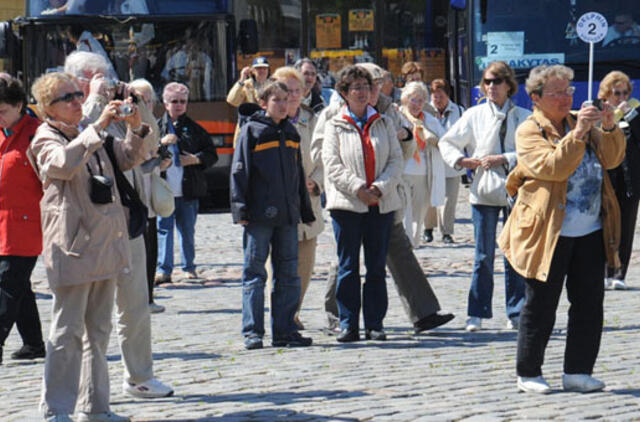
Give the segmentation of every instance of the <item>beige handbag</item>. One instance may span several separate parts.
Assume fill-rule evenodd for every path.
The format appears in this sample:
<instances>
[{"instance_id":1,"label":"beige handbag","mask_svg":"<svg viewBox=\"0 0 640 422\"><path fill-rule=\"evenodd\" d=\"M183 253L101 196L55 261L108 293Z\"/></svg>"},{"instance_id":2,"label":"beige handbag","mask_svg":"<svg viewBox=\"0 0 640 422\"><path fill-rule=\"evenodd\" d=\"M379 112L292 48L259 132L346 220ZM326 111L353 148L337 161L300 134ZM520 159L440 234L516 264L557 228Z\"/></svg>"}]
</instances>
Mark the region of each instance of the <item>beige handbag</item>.
<instances>
[{"instance_id":1,"label":"beige handbag","mask_svg":"<svg viewBox=\"0 0 640 422\"><path fill-rule=\"evenodd\" d=\"M156 173L151 173L150 185L151 193L151 205L155 213L160 216L166 218L173 214L175 207L174 195L170 186L162 177Z\"/></svg>"}]
</instances>

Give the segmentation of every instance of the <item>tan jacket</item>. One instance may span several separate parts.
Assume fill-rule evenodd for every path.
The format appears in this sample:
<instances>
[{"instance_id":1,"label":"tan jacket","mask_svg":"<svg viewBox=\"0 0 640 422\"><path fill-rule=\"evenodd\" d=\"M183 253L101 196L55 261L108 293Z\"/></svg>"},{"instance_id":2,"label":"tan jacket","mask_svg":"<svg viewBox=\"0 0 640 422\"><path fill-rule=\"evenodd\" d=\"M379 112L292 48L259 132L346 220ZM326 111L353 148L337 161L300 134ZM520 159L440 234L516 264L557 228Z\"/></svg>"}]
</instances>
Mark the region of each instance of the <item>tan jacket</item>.
<instances>
[{"instance_id":1,"label":"tan jacket","mask_svg":"<svg viewBox=\"0 0 640 422\"><path fill-rule=\"evenodd\" d=\"M513 268L524 277L546 282L564 218L568 179L582 161L586 146L586 142L574 138L573 129L562 140L553 125L539 110L535 110L533 115L519 126L516 136L518 166L510 173L507 182L507 190L510 195L519 194L514 207L497 241ZM605 251L608 265L614 268L621 266L617 253L620 238L620 212L617 200L606 170L618 166L624 157L626 143L623 133L617 128L611 133L595 128L590 133L591 143L603 169L602 202L602 220ZM571 129L575 128L575 120L571 115L568 120ZM540 128L547 134L545 139Z\"/></svg>"},{"instance_id":2,"label":"tan jacket","mask_svg":"<svg viewBox=\"0 0 640 422\"><path fill-rule=\"evenodd\" d=\"M258 103L257 88L256 90L254 79L250 78L245 80L241 86L239 81L234 84L229 92L226 101L231 105L235 107L239 106L243 103L249 102L254 103Z\"/></svg>"},{"instance_id":3,"label":"tan jacket","mask_svg":"<svg viewBox=\"0 0 640 422\"><path fill-rule=\"evenodd\" d=\"M322 167L314 163L311 158L311 141L317 118L311 108L302 105L296 122L294 125L300 136L300 150L302 158L302 163L306 178L313 180L319 188L317 193L310 193L309 196L315 220L311 225L303 224L298 224L298 240L312 239L320 234L324 229L324 221L322 217L322 210L320 194L322 191L323 182L322 180L323 176Z\"/></svg>"},{"instance_id":4,"label":"tan jacket","mask_svg":"<svg viewBox=\"0 0 640 422\"><path fill-rule=\"evenodd\" d=\"M29 149L30 159L43 184L44 195L40 203L41 207L44 249L43 253L49 284L52 289L111 279L131 273L130 253L127 226L125 216L115 184L112 189L113 203L98 205L90 201L90 175L87 169L87 164L91 167L93 174L100 174L97 160L93 152L99 155L104 175L115 181L114 172L106 151L102 147L104 139L90 126L78 135L68 134L70 141L44 122L38 129ZM129 132L126 139L114 141L114 151L121 168L125 170L136 164L143 140Z\"/></svg>"}]
</instances>

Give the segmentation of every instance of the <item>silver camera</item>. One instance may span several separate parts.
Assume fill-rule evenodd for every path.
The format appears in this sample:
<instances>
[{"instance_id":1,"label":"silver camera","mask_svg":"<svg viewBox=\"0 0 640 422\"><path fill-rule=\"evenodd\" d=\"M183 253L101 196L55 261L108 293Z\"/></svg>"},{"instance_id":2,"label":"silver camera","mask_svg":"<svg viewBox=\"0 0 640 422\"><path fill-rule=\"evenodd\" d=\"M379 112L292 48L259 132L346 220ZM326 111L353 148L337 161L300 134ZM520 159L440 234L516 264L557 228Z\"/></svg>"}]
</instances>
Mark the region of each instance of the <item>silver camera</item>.
<instances>
[{"instance_id":1,"label":"silver camera","mask_svg":"<svg viewBox=\"0 0 640 422\"><path fill-rule=\"evenodd\" d=\"M118 107L118 114L121 116L128 116L132 114L133 114L134 111L132 106L129 104L123 104Z\"/></svg>"}]
</instances>

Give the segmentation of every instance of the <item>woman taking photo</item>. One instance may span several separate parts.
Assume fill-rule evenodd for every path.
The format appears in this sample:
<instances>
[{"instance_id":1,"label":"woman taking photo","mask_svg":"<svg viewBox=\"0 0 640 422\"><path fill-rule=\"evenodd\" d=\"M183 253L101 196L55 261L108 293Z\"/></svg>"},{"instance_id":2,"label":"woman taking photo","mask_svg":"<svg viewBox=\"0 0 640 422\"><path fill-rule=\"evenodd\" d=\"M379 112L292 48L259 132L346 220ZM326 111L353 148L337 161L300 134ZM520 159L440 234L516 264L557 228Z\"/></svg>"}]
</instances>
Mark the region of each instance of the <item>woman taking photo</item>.
<instances>
[{"instance_id":1,"label":"woman taking photo","mask_svg":"<svg viewBox=\"0 0 640 422\"><path fill-rule=\"evenodd\" d=\"M518 166L509 177L507 188L510 195L518 194L513 210L499 240L500 246L514 269L526 279L526 300L521 313L517 353L517 386L520 391L549 394L550 388L542 376L544 352L554 325L557 306L566 277L567 296L570 303L564 363L563 388L569 391L588 392L602 390L605 384L591 376L600 345L603 321L604 271L605 261L614 268L620 267L617 252L619 242L620 214L617 200L606 170L619 166L625 151L624 135L614 123L612 109L604 103L603 112L594 106L583 106L575 117L570 113L574 88L569 84L575 74L570 68L560 65L534 67L526 82L526 89L534 104L534 114L519 127L517 136Z\"/></svg>"},{"instance_id":2,"label":"woman taking photo","mask_svg":"<svg viewBox=\"0 0 640 422\"><path fill-rule=\"evenodd\" d=\"M83 94L72 77L63 73L48 73L37 79L32 88L32 93L37 102L37 113L44 122L38 129L30 147L29 155L43 184L44 194L41 204L44 247L44 259L49 285L53 293L52 322L45 364L41 409L48 420L69 421L69 415L77 408L76 421L110 420L129 421L109 411L109 378L106 357L106 351L111 330L111 318L117 276L130 273L128 230L111 162L103 145L106 138L103 131L113 120L126 120L128 127L126 139L113 141L114 154L122 171L128 169L144 160L143 139L134 133L143 129L135 104L128 104L135 111L124 119L120 115L121 101L111 101L96 122L80 131ZM88 401L76 404L79 389L87 391ZM90 346L83 353L82 339L85 332Z\"/></svg>"},{"instance_id":3,"label":"woman taking photo","mask_svg":"<svg viewBox=\"0 0 640 422\"><path fill-rule=\"evenodd\" d=\"M340 72L336 88L347 103L338 114L327 123L322 151L328 209L332 218L339 259L338 280L336 293L341 331L337 338L338 342L350 342L359 340L359 317L361 302L359 267L360 245L364 246L364 258L367 271L362 296L362 304L366 339L381 340L387 339L383 329L383 320L387 310L387 295L385 277L385 267L390 231L393 220L393 212L401 207L401 201L397 192L402 170L402 155L393 125L368 104L372 81L369 72L357 66L348 66Z\"/></svg>"}]
</instances>

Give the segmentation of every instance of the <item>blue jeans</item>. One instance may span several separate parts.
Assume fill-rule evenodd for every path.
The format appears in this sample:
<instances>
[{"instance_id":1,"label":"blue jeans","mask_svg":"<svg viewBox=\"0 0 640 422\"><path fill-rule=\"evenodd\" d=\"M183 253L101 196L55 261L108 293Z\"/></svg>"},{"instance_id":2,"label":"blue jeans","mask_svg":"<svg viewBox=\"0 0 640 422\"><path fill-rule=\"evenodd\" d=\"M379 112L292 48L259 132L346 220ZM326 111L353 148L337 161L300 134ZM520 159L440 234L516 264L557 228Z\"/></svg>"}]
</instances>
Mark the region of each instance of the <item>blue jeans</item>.
<instances>
[{"instance_id":1,"label":"blue jeans","mask_svg":"<svg viewBox=\"0 0 640 422\"><path fill-rule=\"evenodd\" d=\"M173 258L174 248L174 221L178 230L180 245L180 252L183 271L195 271L195 245L194 239L195 231L195 227L198 211L199 203L199 199L186 200L181 197L175 197L175 212L170 216L165 218L158 216L157 221L158 253L158 260L157 267L158 271L164 274L171 274L174 266Z\"/></svg>"},{"instance_id":2,"label":"blue jeans","mask_svg":"<svg viewBox=\"0 0 640 422\"><path fill-rule=\"evenodd\" d=\"M475 256L472 279L468 301L468 316L484 318L492 318L492 298L494 283L493 279L497 224L500 212L503 211L503 223L507 218L506 208L497 206L477 205L472 205L472 219L474 228ZM506 309L507 316L510 318L519 316L521 308L524 302L524 293L525 287L524 278L514 271L506 259L504 259L505 273L505 287Z\"/></svg>"},{"instance_id":3,"label":"blue jeans","mask_svg":"<svg viewBox=\"0 0 640 422\"><path fill-rule=\"evenodd\" d=\"M341 329L357 330L359 326L359 314L362 303L365 330L381 330L388 305L385 265L393 216L393 212L384 214L380 214L378 207L369 207L369 211L365 213L358 213L341 210L331 210L334 233L336 239L339 262L336 295ZM364 256L366 271L365 281L361 298L359 259L361 244L364 248Z\"/></svg>"},{"instance_id":4,"label":"blue jeans","mask_svg":"<svg viewBox=\"0 0 640 422\"><path fill-rule=\"evenodd\" d=\"M271 246L271 251L273 270L273 290L271 294L271 315L272 335L274 339L288 335L296 330L294 319L301 293L301 282L297 272L298 260L298 240L297 225L277 226L250 222L244 229L243 239L244 263L242 278L243 293L242 314L243 323L242 332L245 337L264 337L264 291L266 276L265 263Z\"/></svg>"}]
</instances>

